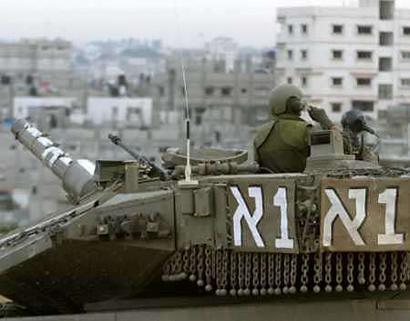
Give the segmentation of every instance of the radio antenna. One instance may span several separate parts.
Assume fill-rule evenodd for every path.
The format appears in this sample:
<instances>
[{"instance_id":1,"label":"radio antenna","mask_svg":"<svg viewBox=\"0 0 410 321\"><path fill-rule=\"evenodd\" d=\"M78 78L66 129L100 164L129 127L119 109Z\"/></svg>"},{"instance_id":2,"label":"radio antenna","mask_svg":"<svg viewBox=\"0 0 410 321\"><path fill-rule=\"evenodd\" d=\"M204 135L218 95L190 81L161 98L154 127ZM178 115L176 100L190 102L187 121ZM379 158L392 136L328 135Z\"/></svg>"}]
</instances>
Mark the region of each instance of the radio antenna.
<instances>
[{"instance_id":1,"label":"radio antenna","mask_svg":"<svg viewBox=\"0 0 410 321\"><path fill-rule=\"evenodd\" d=\"M182 45L180 45L179 52L179 58L182 77L184 93L184 108L185 128L186 152L185 178L185 179L178 184L187 185L197 185L198 181L191 178L192 173L191 162L191 153L190 130L190 111L188 95L185 64L184 63L183 50ZM177 32L179 40L181 40L180 33L180 24L177 5L177 0L174 0L174 7L177 20Z\"/></svg>"}]
</instances>

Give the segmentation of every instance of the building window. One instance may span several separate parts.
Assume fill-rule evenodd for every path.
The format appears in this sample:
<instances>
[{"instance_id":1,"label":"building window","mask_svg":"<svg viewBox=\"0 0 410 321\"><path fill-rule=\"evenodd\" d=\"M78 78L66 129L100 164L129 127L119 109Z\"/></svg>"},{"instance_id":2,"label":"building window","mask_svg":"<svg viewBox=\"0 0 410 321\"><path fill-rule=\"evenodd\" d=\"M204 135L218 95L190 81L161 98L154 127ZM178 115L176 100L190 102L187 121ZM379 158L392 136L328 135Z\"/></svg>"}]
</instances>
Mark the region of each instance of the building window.
<instances>
[{"instance_id":1,"label":"building window","mask_svg":"<svg viewBox=\"0 0 410 321\"><path fill-rule=\"evenodd\" d=\"M380 57L379 60L379 71L391 71L392 69L392 58L388 57Z\"/></svg>"},{"instance_id":2,"label":"building window","mask_svg":"<svg viewBox=\"0 0 410 321\"><path fill-rule=\"evenodd\" d=\"M308 80L306 76L302 76L301 79L302 88L303 87L307 87L308 83Z\"/></svg>"},{"instance_id":3,"label":"building window","mask_svg":"<svg viewBox=\"0 0 410 321\"><path fill-rule=\"evenodd\" d=\"M400 78L400 83L402 87L410 87L410 78L402 78L401 80Z\"/></svg>"},{"instance_id":4,"label":"building window","mask_svg":"<svg viewBox=\"0 0 410 321\"><path fill-rule=\"evenodd\" d=\"M287 52L288 60L292 60L293 58L293 51L292 50L288 50Z\"/></svg>"},{"instance_id":5,"label":"building window","mask_svg":"<svg viewBox=\"0 0 410 321\"><path fill-rule=\"evenodd\" d=\"M165 92L164 87L162 86L158 86L158 93L160 97L163 97Z\"/></svg>"},{"instance_id":6,"label":"building window","mask_svg":"<svg viewBox=\"0 0 410 321\"><path fill-rule=\"evenodd\" d=\"M243 94L247 93L247 89L246 88L242 88L241 91Z\"/></svg>"},{"instance_id":7,"label":"building window","mask_svg":"<svg viewBox=\"0 0 410 321\"><path fill-rule=\"evenodd\" d=\"M301 51L301 58L302 60L306 60L308 56L308 54L307 50L303 49Z\"/></svg>"},{"instance_id":8,"label":"building window","mask_svg":"<svg viewBox=\"0 0 410 321\"><path fill-rule=\"evenodd\" d=\"M293 34L293 25L288 25L288 32L289 34Z\"/></svg>"},{"instance_id":9,"label":"building window","mask_svg":"<svg viewBox=\"0 0 410 321\"><path fill-rule=\"evenodd\" d=\"M308 32L308 28L307 24L302 24L301 27L301 33L303 34L307 34Z\"/></svg>"},{"instance_id":10,"label":"building window","mask_svg":"<svg viewBox=\"0 0 410 321\"><path fill-rule=\"evenodd\" d=\"M181 94L184 98L186 94L185 90L185 87L183 86L181 86Z\"/></svg>"},{"instance_id":11,"label":"building window","mask_svg":"<svg viewBox=\"0 0 410 321\"><path fill-rule=\"evenodd\" d=\"M337 103L335 102L336 103L331 103L331 108L332 112L336 112L337 113L342 111L342 104L338 102Z\"/></svg>"},{"instance_id":12,"label":"building window","mask_svg":"<svg viewBox=\"0 0 410 321\"><path fill-rule=\"evenodd\" d=\"M379 44L382 46L389 46L393 45L393 33L391 32L380 32L379 35Z\"/></svg>"},{"instance_id":13,"label":"building window","mask_svg":"<svg viewBox=\"0 0 410 321\"><path fill-rule=\"evenodd\" d=\"M204 90L205 94L205 95L210 96L212 96L214 93L214 87L210 86L207 87L206 86Z\"/></svg>"},{"instance_id":14,"label":"building window","mask_svg":"<svg viewBox=\"0 0 410 321\"><path fill-rule=\"evenodd\" d=\"M232 87L223 87L222 86L221 91L222 96L230 96L232 91Z\"/></svg>"},{"instance_id":15,"label":"building window","mask_svg":"<svg viewBox=\"0 0 410 321\"><path fill-rule=\"evenodd\" d=\"M404 26L402 29L403 35L408 36L410 36L410 26Z\"/></svg>"},{"instance_id":16,"label":"building window","mask_svg":"<svg viewBox=\"0 0 410 321\"><path fill-rule=\"evenodd\" d=\"M379 84L378 89L378 98L380 99L391 100L393 97L393 86L390 84Z\"/></svg>"},{"instance_id":17,"label":"building window","mask_svg":"<svg viewBox=\"0 0 410 321\"><path fill-rule=\"evenodd\" d=\"M332 86L334 86L341 87L343 84L343 78L341 77L332 77L331 80Z\"/></svg>"},{"instance_id":18,"label":"building window","mask_svg":"<svg viewBox=\"0 0 410 321\"><path fill-rule=\"evenodd\" d=\"M353 109L362 111L367 112L372 112L374 109L374 102L372 101L352 100L352 107Z\"/></svg>"},{"instance_id":19,"label":"building window","mask_svg":"<svg viewBox=\"0 0 410 321\"><path fill-rule=\"evenodd\" d=\"M292 77L288 77L287 79L287 83L290 84L292 84L293 80Z\"/></svg>"},{"instance_id":20,"label":"building window","mask_svg":"<svg viewBox=\"0 0 410 321\"><path fill-rule=\"evenodd\" d=\"M382 20L389 20L393 19L394 13L394 2L392 1L382 1L384 0L380 1L379 12L381 21Z\"/></svg>"},{"instance_id":21,"label":"building window","mask_svg":"<svg viewBox=\"0 0 410 321\"><path fill-rule=\"evenodd\" d=\"M343 51L341 50L332 50L332 58L335 60L339 60L343 59Z\"/></svg>"},{"instance_id":22,"label":"building window","mask_svg":"<svg viewBox=\"0 0 410 321\"><path fill-rule=\"evenodd\" d=\"M357 51L357 59L364 60L371 60L372 58L372 52L370 51Z\"/></svg>"},{"instance_id":23,"label":"building window","mask_svg":"<svg viewBox=\"0 0 410 321\"><path fill-rule=\"evenodd\" d=\"M372 31L373 27L369 25L358 25L357 28L357 33L361 35L368 35L372 34Z\"/></svg>"},{"instance_id":24,"label":"building window","mask_svg":"<svg viewBox=\"0 0 410 321\"><path fill-rule=\"evenodd\" d=\"M371 78L366 78L362 77L360 78L356 78L357 86L361 86L359 87L366 86L371 86Z\"/></svg>"},{"instance_id":25,"label":"building window","mask_svg":"<svg viewBox=\"0 0 410 321\"><path fill-rule=\"evenodd\" d=\"M401 51L400 55L401 59L406 61L410 61L410 51Z\"/></svg>"},{"instance_id":26,"label":"building window","mask_svg":"<svg viewBox=\"0 0 410 321\"><path fill-rule=\"evenodd\" d=\"M342 25L336 24L338 25L332 25L332 33L335 34L342 34L343 32L343 25Z\"/></svg>"}]
</instances>

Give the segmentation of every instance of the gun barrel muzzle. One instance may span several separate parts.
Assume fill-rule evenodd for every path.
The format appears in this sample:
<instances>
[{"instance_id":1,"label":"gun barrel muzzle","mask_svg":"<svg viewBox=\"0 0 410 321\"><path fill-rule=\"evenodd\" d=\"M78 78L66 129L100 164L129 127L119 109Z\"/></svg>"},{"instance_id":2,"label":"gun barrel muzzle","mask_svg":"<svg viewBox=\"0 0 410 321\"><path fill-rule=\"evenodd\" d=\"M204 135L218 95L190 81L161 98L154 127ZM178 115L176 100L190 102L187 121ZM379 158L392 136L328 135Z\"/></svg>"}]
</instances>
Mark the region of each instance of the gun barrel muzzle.
<instances>
[{"instance_id":1,"label":"gun barrel muzzle","mask_svg":"<svg viewBox=\"0 0 410 321\"><path fill-rule=\"evenodd\" d=\"M58 177L62 180L64 190L76 201L83 196L95 190L96 186L93 178L95 166L90 160L74 160L59 147L43 133L23 119L19 119L13 124L11 130L17 140L29 150L46 166Z\"/></svg>"}]
</instances>

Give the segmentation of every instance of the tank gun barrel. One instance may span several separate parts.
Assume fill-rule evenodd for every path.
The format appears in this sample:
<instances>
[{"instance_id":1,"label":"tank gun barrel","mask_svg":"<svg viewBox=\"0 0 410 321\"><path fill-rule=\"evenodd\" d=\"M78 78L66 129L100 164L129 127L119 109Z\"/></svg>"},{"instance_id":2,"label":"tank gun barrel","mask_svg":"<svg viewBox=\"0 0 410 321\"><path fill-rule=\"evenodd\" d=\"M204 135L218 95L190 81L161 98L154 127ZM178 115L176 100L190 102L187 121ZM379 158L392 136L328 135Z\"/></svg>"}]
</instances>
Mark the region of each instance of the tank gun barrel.
<instances>
[{"instance_id":1,"label":"tank gun barrel","mask_svg":"<svg viewBox=\"0 0 410 321\"><path fill-rule=\"evenodd\" d=\"M11 129L17 140L23 145L58 177L62 180L63 187L72 201L77 202L83 196L96 190L96 185L93 177L95 166L93 162L85 159L74 160L60 148L43 133L22 118L14 123Z\"/></svg>"}]
</instances>

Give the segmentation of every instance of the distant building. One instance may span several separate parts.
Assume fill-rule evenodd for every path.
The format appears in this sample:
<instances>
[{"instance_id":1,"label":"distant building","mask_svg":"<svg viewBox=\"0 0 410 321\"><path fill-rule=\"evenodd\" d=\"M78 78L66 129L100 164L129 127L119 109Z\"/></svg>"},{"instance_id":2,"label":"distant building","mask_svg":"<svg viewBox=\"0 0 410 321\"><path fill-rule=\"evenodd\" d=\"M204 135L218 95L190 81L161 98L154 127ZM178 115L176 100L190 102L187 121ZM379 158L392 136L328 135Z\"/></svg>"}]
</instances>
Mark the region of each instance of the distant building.
<instances>
[{"instance_id":1,"label":"distant building","mask_svg":"<svg viewBox=\"0 0 410 321\"><path fill-rule=\"evenodd\" d=\"M274 84L274 73L260 72L259 66L252 64L251 60L241 61L235 60L234 68L231 73L219 68L221 61L210 61L199 55L196 59L184 54L189 105L191 109L191 116L193 124L204 128L208 125L223 130L227 126L234 126L237 130L242 125L256 126L269 119L269 113L267 105L269 94ZM154 102L154 108L160 115L160 123L168 123L183 119L185 90L183 85L180 61L178 57L168 60L166 73L158 74L152 79L150 89ZM246 65L245 69L241 65Z\"/></svg>"},{"instance_id":2,"label":"distant building","mask_svg":"<svg viewBox=\"0 0 410 321\"><path fill-rule=\"evenodd\" d=\"M0 42L0 74L12 77L14 83L26 83L29 76L32 77L37 81L39 86L46 86L58 88L68 87L72 70L71 61L72 46L70 42L59 39L54 40L38 39L24 39L16 42Z\"/></svg>"},{"instance_id":3,"label":"distant building","mask_svg":"<svg viewBox=\"0 0 410 321\"><path fill-rule=\"evenodd\" d=\"M410 10L395 9L395 0L359 0L359 7L295 7L278 9L277 19L281 26L281 30L277 40L277 81L291 83L301 87L313 103L323 106L329 113L333 120L338 121L344 112L351 109L357 109L376 119L379 111L410 100Z\"/></svg>"},{"instance_id":4,"label":"distant building","mask_svg":"<svg viewBox=\"0 0 410 321\"><path fill-rule=\"evenodd\" d=\"M18 119L24 118L29 119L34 122L43 130L47 130L51 128L64 128L69 124L71 112L79 105L75 97L33 97L25 96L23 97L19 96L14 98L13 107L13 118Z\"/></svg>"},{"instance_id":5,"label":"distant building","mask_svg":"<svg viewBox=\"0 0 410 321\"><path fill-rule=\"evenodd\" d=\"M149 128L152 124L152 98L122 98L100 97L89 97L87 101L87 108L86 121L91 124L97 126L106 126L116 128Z\"/></svg>"},{"instance_id":6,"label":"distant building","mask_svg":"<svg viewBox=\"0 0 410 321\"><path fill-rule=\"evenodd\" d=\"M239 52L239 48L237 43L233 39L226 37L218 37L206 44L207 55L206 58L212 61L223 63L223 68L222 66L224 72L233 72L235 66L235 62L238 58Z\"/></svg>"}]
</instances>

